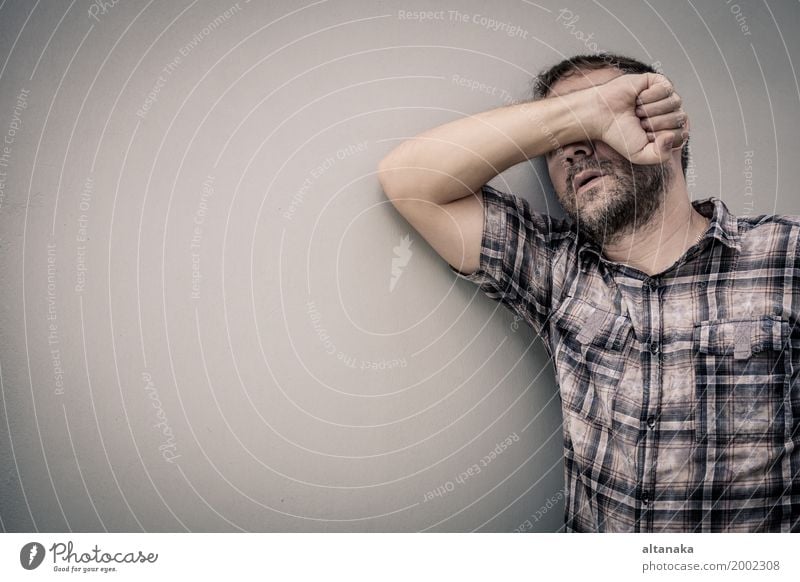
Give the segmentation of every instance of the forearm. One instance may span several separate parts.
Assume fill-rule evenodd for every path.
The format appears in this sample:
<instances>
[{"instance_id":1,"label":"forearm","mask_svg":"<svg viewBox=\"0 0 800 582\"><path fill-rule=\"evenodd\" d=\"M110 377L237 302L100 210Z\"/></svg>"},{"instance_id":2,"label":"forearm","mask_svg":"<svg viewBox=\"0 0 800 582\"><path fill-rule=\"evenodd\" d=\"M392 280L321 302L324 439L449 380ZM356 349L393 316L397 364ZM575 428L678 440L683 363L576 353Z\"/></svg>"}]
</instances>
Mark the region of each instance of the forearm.
<instances>
[{"instance_id":1,"label":"forearm","mask_svg":"<svg viewBox=\"0 0 800 582\"><path fill-rule=\"evenodd\" d=\"M442 205L472 194L496 175L514 165L565 145L591 137L594 130L592 104L583 90L563 97L545 99L502 107L453 121L424 132L400 144L379 165L379 178L388 198L415 198Z\"/></svg>"}]
</instances>

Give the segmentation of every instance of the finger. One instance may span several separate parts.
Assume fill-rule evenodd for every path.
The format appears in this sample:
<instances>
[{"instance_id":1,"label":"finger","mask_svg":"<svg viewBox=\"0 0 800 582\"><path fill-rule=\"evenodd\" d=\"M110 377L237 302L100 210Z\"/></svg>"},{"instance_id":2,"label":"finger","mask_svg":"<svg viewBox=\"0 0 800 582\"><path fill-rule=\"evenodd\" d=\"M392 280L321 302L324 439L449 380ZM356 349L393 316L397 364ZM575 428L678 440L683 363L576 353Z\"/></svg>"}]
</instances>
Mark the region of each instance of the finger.
<instances>
[{"instance_id":1,"label":"finger","mask_svg":"<svg viewBox=\"0 0 800 582\"><path fill-rule=\"evenodd\" d=\"M681 130L666 131L667 134L672 134L672 140L671 149L673 150L682 148L689 136L689 131L685 128Z\"/></svg>"},{"instance_id":2,"label":"finger","mask_svg":"<svg viewBox=\"0 0 800 582\"><path fill-rule=\"evenodd\" d=\"M637 106L635 110L636 115L642 117L651 117L672 112L680 108L682 104L682 100L676 92L673 92L669 97L650 103Z\"/></svg>"},{"instance_id":3,"label":"finger","mask_svg":"<svg viewBox=\"0 0 800 582\"><path fill-rule=\"evenodd\" d=\"M679 129L685 127L687 118L686 114L682 111L679 111L671 113L640 119L641 127L647 131L654 132L665 130Z\"/></svg>"},{"instance_id":4,"label":"finger","mask_svg":"<svg viewBox=\"0 0 800 582\"><path fill-rule=\"evenodd\" d=\"M672 132L660 132L655 135L655 141L648 143L641 151L630 158L633 163L640 164L651 164L662 163L669 160L672 154L671 146L673 141L673 136L668 134Z\"/></svg>"},{"instance_id":5,"label":"finger","mask_svg":"<svg viewBox=\"0 0 800 582\"><path fill-rule=\"evenodd\" d=\"M637 104L643 104L652 103L669 97L673 92L673 88L671 83L662 76L663 81L659 81L640 92L637 97Z\"/></svg>"}]
</instances>

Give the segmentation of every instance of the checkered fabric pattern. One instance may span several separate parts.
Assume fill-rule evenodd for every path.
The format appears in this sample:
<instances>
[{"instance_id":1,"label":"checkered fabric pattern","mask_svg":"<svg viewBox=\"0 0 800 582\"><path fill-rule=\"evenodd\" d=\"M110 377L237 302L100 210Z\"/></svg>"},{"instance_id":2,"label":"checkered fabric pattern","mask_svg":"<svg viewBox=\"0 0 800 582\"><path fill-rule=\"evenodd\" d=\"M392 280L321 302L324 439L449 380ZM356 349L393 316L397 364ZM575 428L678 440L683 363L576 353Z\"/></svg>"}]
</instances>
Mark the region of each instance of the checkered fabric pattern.
<instances>
[{"instance_id":1,"label":"checkered fabric pattern","mask_svg":"<svg viewBox=\"0 0 800 582\"><path fill-rule=\"evenodd\" d=\"M800 216L733 216L721 199L709 198L691 203L712 222L702 238L669 268L654 276L604 258L599 247L579 234L572 222L533 212L526 200L486 186L482 189L485 217L479 270L467 276L451 266L453 273L474 283L490 298L501 302L538 332L553 360L562 403L566 502L565 531L577 532L800 532L800 326Z\"/></svg>"}]
</instances>

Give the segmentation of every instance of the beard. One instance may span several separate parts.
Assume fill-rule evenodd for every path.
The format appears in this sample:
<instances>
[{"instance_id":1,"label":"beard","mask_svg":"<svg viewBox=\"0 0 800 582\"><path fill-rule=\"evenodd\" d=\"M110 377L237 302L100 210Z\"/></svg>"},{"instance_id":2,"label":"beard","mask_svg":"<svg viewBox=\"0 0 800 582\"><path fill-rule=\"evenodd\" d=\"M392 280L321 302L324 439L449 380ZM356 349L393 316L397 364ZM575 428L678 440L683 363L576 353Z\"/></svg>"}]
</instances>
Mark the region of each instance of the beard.
<instances>
[{"instance_id":1,"label":"beard","mask_svg":"<svg viewBox=\"0 0 800 582\"><path fill-rule=\"evenodd\" d=\"M672 168L666 164L644 165L633 164L622 157L618 161L589 159L584 163L571 167L567 174L566 192L559 197L562 206L569 217L576 223L578 231L600 245L617 242L620 238L647 224L662 206L667 187L672 177ZM581 170L596 169L603 173L600 181L577 195L572 180Z\"/></svg>"}]
</instances>

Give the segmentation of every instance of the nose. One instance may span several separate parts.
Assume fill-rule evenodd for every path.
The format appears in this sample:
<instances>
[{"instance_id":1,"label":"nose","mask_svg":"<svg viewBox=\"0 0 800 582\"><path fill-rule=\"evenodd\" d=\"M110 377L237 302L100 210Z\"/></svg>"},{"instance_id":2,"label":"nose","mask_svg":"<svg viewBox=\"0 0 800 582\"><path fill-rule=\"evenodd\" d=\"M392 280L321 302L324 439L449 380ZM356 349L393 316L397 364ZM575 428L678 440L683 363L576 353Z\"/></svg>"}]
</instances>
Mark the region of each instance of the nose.
<instances>
[{"instance_id":1,"label":"nose","mask_svg":"<svg viewBox=\"0 0 800 582\"><path fill-rule=\"evenodd\" d=\"M564 147L563 150L564 159L569 166L573 165L580 159L593 156L595 152L590 141L582 141L570 144Z\"/></svg>"}]
</instances>

